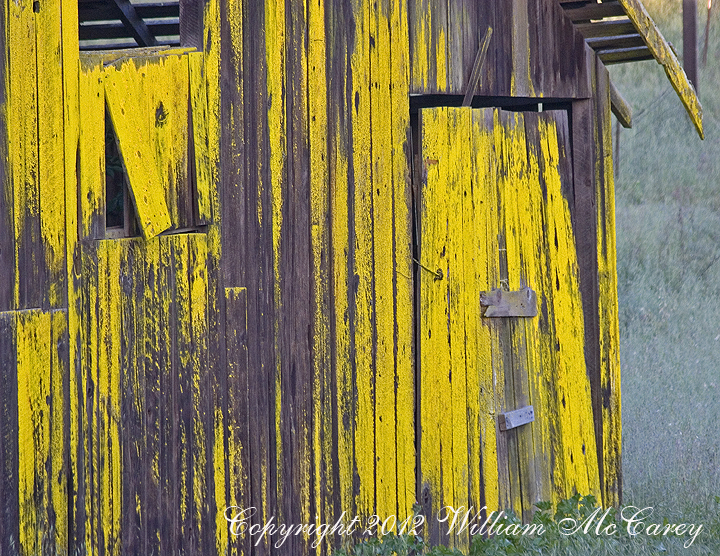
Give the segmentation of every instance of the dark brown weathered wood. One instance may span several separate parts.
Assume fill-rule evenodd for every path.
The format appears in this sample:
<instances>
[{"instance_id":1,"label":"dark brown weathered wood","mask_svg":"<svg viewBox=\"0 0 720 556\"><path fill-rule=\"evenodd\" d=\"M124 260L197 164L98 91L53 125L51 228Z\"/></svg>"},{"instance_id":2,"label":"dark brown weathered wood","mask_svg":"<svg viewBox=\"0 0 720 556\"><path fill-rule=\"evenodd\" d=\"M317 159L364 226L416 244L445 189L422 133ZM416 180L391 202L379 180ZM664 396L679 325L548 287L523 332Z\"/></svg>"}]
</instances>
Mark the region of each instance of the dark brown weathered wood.
<instances>
[{"instance_id":1,"label":"dark brown weathered wood","mask_svg":"<svg viewBox=\"0 0 720 556\"><path fill-rule=\"evenodd\" d=\"M597 51L600 55L604 49L615 49L639 47L645 46L644 40L639 34L635 33L635 34L622 35L606 37L602 37L587 39L587 44Z\"/></svg>"},{"instance_id":2,"label":"dark brown weathered wood","mask_svg":"<svg viewBox=\"0 0 720 556\"><path fill-rule=\"evenodd\" d=\"M250 479L251 465L250 449L251 443L251 422L253 418L249 412L250 404L249 398L248 363L247 290L243 288L227 288L223 294L225 310L224 323L226 349L224 359L226 372L218 374L218 389L217 394L223 397L221 404L225 418L223 430L226 436L216 441L224 441L226 458L225 464L226 478L225 492L228 500L235 501L239 507L236 511L252 506L254 501L251 497ZM251 539L246 535L232 541L239 546L241 553L250 553ZM241 484L233 484L230 480L231 476L240 479ZM227 511L222 508L217 508L218 511Z\"/></svg>"},{"instance_id":3,"label":"dark brown weathered wood","mask_svg":"<svg viewBox=\"0 0 720 556\"><path fill-rule=\"evenodd\" d=\"M18 464L18 409L16 337L16 314L12 312L0 312L0 379L4 385L0 392L0 501L0 551L4 554L12 554L17 552L19 535Z\"/></svg>"},{"instance_id":4,"label":"dark brown weathered wood","mask_svg":"<svg viewBox=\"0 0 720 556\"><path fill-rule=\"evenodd\" d=\"M635 47L615 49L610 49L604 50L599 53L599 57L604 64L608 65L616 63L622 63L636 61L648 60L653 59L653 55L647 47L644 46L640 47Z\"/></svg>"},{"instance_id":5,"label":"dark brown weathered wood","mask_svg":"<svg viewBox=\"0 0 720 556\"><path fill-rule=\"evenodd\" d=\"M202 45L203 27L204 23L203 18L204 7L205 3L200 0L180 0L179 13L179 25L180 45L202 49ZM155 37L160 33L154 33Z\"/></svg>"},{"instance_id":6,"label":"dark brown weathered wood","mask_svg":"<svg viewBox=\"0 0 720 556\"><path fill-rule=\"evenodd\" d=\"M594 20L599 20L608 17L616 17L626 15L624 10L618 1L605 1L600 3L594 2L590 2L578 7L568 4L563 5L564 11L570 18L574 22Z\"/></svg>"},{"instance_id":7,"label":"dark brown weathered wood","mask_svg":"<svg viewBox=\"0 0 720 556\"><path fill-rule=\"evenodd\" d=\"M697 52L697 2L692 0L683 0L683 67L690 83L694 86L697 93L698 89L698 84L697 63L698 59Z\"/></svg>"},{"instance_id":8,"label":"dark brown weathered wood","mask_svg":"<svg viewBox=\"0 0 720 556\"><path fill-rule=\"evenodd\" d=\"M629 104L625 100L611 80L610 85L611 105L613 113L621 124L628 129L632 127L632 110Z\"/></svg>"},{"instance_id":9,"label":"dark brown weathered wood","mask_svg":"<svg viewBox=\"0 0 720 556\"><path fill-rule=\"evenodd\" d=\"M155 39L143 19L139 17L132 3L128 0L112 0L120 13L120 20L124 23L139 46L143 47L148 46L154 46L157 44Z\"/></svg>"},{"instance_id":10,"label":"dark brown weathered wood","mask_svg":"<svg viewBox=\"0 0 720 556\"><path fill-rule=\"evenodd\" d=\"M471 106L473 97L477 88L482 75L481 71L486 58L488 48L492 35L492 28L488 27L482 39L478 50L470 77L468 81L465 94L462 105L467 107Z\"/></svg>"},{"instance_id":11,"label":"dark brown weathered wood","mask_svg":"<svg viewBox=\"0 0 720 556\"><path fill-rule=\"evenodd\" d=\"M578 24L575 26L582 35L587 39L591 38L617 36L637 33L636 29L633 24L629 19L623 19L621 20L615 20L603 21L595 23L588 23Z\"/></svg>"},{"instance_id":12,"label":"dark brown weathered wood","mask_svg":"<svg viewBox=\"0 0 720 556\"><path fill-rule=\"evenodd\" d=\"M122 517L122 540L123 548L132 554L143 550L143 515L148 509L146 503L145 474L140 471L151 465L152 461L147 461L146 438L144 427L145 402L144 367L138 357L137 348L141 345L142 335L137 329L142 326L144 318L142 312L144 263L141 249L133 242L127 242L123 245L120 272L122 318L123 326L121 331L123 348L121 355L121 364L123 371L121 379L121 387L124 394L123 413L123 477L122 500L124 511Z\"/></svg>"}]
</instances>

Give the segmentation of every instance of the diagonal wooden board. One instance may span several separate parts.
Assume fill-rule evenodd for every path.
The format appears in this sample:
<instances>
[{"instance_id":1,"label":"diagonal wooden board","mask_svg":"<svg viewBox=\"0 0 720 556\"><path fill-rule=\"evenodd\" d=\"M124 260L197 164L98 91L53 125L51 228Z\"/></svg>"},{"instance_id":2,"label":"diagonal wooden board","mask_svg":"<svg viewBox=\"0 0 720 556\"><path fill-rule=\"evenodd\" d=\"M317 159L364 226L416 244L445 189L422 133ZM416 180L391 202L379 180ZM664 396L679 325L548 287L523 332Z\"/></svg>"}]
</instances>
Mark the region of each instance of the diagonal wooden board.
<instances>
[{"instance_id":1,"label":"diagonal wooden board","mask_svg":"<svg viewBox=\"0 0 720 556\"><path fill-rule=\"evenodd\" d=\"M662 65L671 83L681 100L701 139L704 139L704 134L702 120L702 108L694 88L688 79L675 54L652 20L644 7L639 0L619 0L625 11L657 62Z\"/></svg>"}]
</instances>

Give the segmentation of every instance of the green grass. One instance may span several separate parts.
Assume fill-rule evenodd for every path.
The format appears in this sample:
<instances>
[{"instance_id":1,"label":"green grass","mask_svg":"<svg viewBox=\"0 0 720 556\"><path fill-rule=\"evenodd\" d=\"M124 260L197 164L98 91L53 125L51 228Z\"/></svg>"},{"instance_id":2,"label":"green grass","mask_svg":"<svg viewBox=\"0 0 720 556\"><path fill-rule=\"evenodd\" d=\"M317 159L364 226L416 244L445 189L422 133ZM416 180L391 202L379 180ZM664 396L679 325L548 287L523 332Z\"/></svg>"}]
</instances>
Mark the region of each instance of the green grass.
<instances>
[{"instance_id":1,"label":"green grass","mask_svg":"<svg viewBox=\"0 0 720 556\"><path fill-rule=\"evenodd\" d=\"M720 18L713 14L707 65L699 68L699 91L703 106L706 141L700 141L661 68L654 61L611 67L611 78L634 110L634 128L620 131L619 163L616 168L616 204L622 377L624 502L639 505L651 505L671 520L682 518L709 523L719 515L715 497L720 494L720 45ZM669 41L681 48L682 2L649 0L644 3ZM706 4L699 2L699 28L704 31ZM713 554L720 554L720 539L708 539Z\"/></svg>"}]
</instances>

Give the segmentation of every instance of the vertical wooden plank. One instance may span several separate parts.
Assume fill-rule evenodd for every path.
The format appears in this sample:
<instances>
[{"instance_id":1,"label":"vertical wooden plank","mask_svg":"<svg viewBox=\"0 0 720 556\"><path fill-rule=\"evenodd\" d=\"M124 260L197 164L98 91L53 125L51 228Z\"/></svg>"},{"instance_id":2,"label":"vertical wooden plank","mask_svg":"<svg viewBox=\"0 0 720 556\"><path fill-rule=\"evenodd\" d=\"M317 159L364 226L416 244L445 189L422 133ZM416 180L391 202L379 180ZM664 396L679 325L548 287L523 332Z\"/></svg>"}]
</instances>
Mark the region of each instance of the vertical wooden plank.
<instances>
[{"instance_id":1,"label":"vertical wooden plank","mask_svg":"<svg viewBox=\"0 0 720 556\"><path fill-rule=\"evenodd\" d=\"M15 293L15 308L22 309L42 306L46 271L40 233L38 166L38 146L37 79L35 17L30 0L17 3L9 3L7 37L8 43L13 45L13 54L8 57L8 90L9 166L12 178L14 199Z\"/></svg>"},{"instance_id":2,"label":"vertical wooden plank","mask_svg":"<svg viewBox=\"0 0 720 556\"><path fill-rule=\"evenodd\" d=\"M49 340L51 374L50 393L50 401L49 460L48 485L50 504L48 510L51 529L51 544L58 553L69 551L70 517L68 513L68 478L67 453L69 436L68 423L68 410L69 384L68 377L70 369L69 362L68 309L61 309L50 312L51 332Z\"/></svg>"},{"instance_id":3,"label":"vertical wooden plank","mask_svg":"<svg viewBox=\"0 0 720 556\"><path fill-rule=\"evenodd\" d=\"M283 232L286 225L284 219L288 194L290 158L295 149L290 143L289 128L291 117L288 106L289 87L301 86L302 81L289 85L288 77L290 52L295 46L289 46L292 39L291 15L286 12L290 9L286 1L265 4L265 52L263 52L265 65L266 94L270 102L265 115L267 128L267 139L259 147L258 158L269 156L269 167L263 169L268 178L264 183L271 198L271 214L266 217L259 199L257 210L259 220L267 222L271 231L272 253L265 254L272 257L273 273L273 291L275 310L273 327L275 360L274 380L276 396L272 401L274 408L269 417L274 415L276 475L278 479L277 494L284 519L290 519L293 502L297 505L298 501L291 493L297 484L292 475L294 465L292 461L294 440L292 418L292 413L286 405L292 404L282 393L288 391L282 387L290 378L289 367L285 364L288 359L288 354L285 348L287 341L282 331L286 311L291 312L290 307L285 305L286 291L283 287L286 277L282 264L287 246L284 242ZM257 108L264 108L258 98Z\"/></svg>"},{"instance_id":4,"label":"vertical wooden plank","mask_svg":"<svg viewBox=\"0 0 720 556\"><path fill-rule=\"evenodd\" d=\"M374 306L375 393L374 421L375 480L376 512L382 516L397 515L397 473L395 423L396 417L394 347L394 307L393 268L392 151L391 96L390 29L385 6L381 3L373 3L370 11L369 30L372 41L370 51L370 65L371 163L372 184L370 189L372 213L372 278Z\"/></svg>"},{"instance_id":5,"label":"vertical wooden plank","mask_svg":"<svg viewBox=\"0 0 720 556\"><path fill-rule=\"evenodd\" d=\"M510 355L508 322L491 323L491 343L493 378L492 385L493 397L495 435L497 444L498 488L499 507L504 508L513 507L511 481L512 476L510 450L508 443L508 436L500 433L497 423L497 413L505 411L508 396L506 391L512 364ZM490 287L507 287L507 275L508 261L505 254L506 246L504 219L503 190L508 174L508 166L510 162L506 137L507 114L497 108L493 113L493 136L496 165L496 185L492 201L497 208L496 217L490 221L491 228L489 236L497 239L488 245L488 256L492 263L489 279Z\"/></svg>"},{"instance_id":6,"label":"vertical wooden plank","mask_svg":"<svg viewBox=\"0 0 720 556\"><path fill-rule=\"evenodd\" d=\"M530 97L534 95L530 63L530 54L529 31L530 24L528 10L528 5L533 0L512 0L512 8L506 10L511 14L512 22L512 49L511 53L512 61L511 88L510 92L511 96L519 96Z\"/></svg>"},{"instance_id":7,"label":"vertical wooden plank","mask_svg":"<svg viewBox=\"0 0 720 556\"><path fill-rule=\"evenodd\" d=\"M95 408L97 420L94 432L96 443L95 485L97 489L97 504L91 514L98 524L98 550L103 554L119 554L121 547L122 485L121 408L120 378L121 374L121 334L122 312L120 282L120 265L121 245L111 240L102 242L98 249L98 288L97 292L98 316L98 357L95 377L96 391Z\"/></svg>"},{"instance_id":8,"label":"vertical wooden plank","mask_svg":"<svg viewBox=\"0 0 720 556\"><path fill-rule=\"evenodd\" d=\"M509 286L512 291L527 286L537 288L534 273L530 282L529 268L538 249L538 241L533 232L532 222L537 216L528 202L533 192L540 190L537 175L528 163L528 157L524 114L515 114L508 131L512 155L511 179L503 202L506 207L506 228ZM531 319L519 318L511 322L514 387L514 406L507 409L518 409L532 404L532 383L538 371L535 364L537 347L529 336L533 323ZM538 475L535 447L536 441L534 427L522 427L513 432L517 440L521 506L522 518L528 522L532 517L535 503L541 500L539 496ZM512 268L510 262L512 250L515 254Z\"/></svg>"},{"instance_id":9,"label":"vertical wooden plank","mask_svg":"<svg viewBox=\"0 0 720 556\"><path fill-rule=\"evenodd\" d=\"M207 314L208 309L207 242L205 234L188 234L189 250L189 267L190 319L192 344L191 365L192 371L190 389L192 394L191 437L191 471L192 483L191 526L193 533L197 535L198 551L208 553L211 546L209 513L206 505L211 493L208 472L208 457L210 417L210 387L207 346L208 321Z\"/></svg>"},{"instance_id":10,"label":"vertical wooden plank","mask_svg":"<svg viewBox=\"0 0 720 556\"><path fill-rule=\"evenodd\" d=\"M156 278L161 327L158 334L158 359L162 363L159 369L159 469L158 523L161 552L170 552L178 548L181 523L180 516L180 491L179 487L181 455L177 446L180 428L178 407L178 384L179 380L177 307L176 280L177 267L174 236L161 236L159 240L159 260Z\"/></svg>"},{"instance_id":11,"label":"vertical wooden plank","mask_svg":"<svg viewBox=\"0 0 720 556\"><path fill-rule=\"evenodd\" d=\"M146 411L145 440L145 465L143 482L145 507L141 514L142 524L142 550L146 553L150 553L154 547L164 547L161 531L161 519L169 518L164 502L161 479L164 475L161 465L161 450L163 446L161 436L163 412L161 377L170 364L166 356L168 348L166 338L169 333L167 281L167 264L163 265L165 252L159 238L155 238L145 243L143 264L138 269L142 274L145 284L143 295L143 330L142 347L144 371L144 395Z\"/></svg>"},{"instance_id":12,"label":"vertical wooden plank","mask_svg":"<svg viewBox=\"0 0 720 556\"><path fill-rule=\"evenodd\" d=\"M17 335L18 439L19 537L16 550L26 554L40 553L46 544L55 545L56 540L51 521L53 510L51 494L54 486L51 449L52 413L51 407L52 373L50 349L51 341L51 313L35 310L18 312Z\"/></svg>"},{"instance_id":13,"label":"vertical wooden plank","mask_svg":"<svg viewBox=\"0 0 720 556\"><path fill-rule=\"evenodd\" d=\"M78 219L79 193L79 80L80 76L78 18L78 4L70 0L63 0L61 8L62 36L64 123L65 221L67 296L68 364L66 384L67 391L66 406L67 432L67 464L65 471L68 475L68 553L74 553L81 548L84 529L83 517L80 510L84 493L84 482L81 489L85 453L81 452L83 420L82 413L85 385L80 382L82 367L80 336L81 332L82 295L79 282L82 265L80 249L77 243L79 230Z\"/></svg>"},{"instance_id":14,"label":"vertical wooden plank","mask_svg":"<svg viewBox=\"0 0 720 556\"><path fill-rule=\"evenodd\" d=\"M408 3L409 15L410 58L412 63L411 82L411 90L427 94L447 92L448 88L448 69L450 65L450 48L452 44L448 36L449 30L449 3L445 1L437 2L425 2L421 0L416 0Z\"/></svg>"},{"instance_id":15,"label":"vertical wooden plank","mask_svg":"<svg viewBox=\"0 0 720 556\"><path fill-rule=\"evenodd\" d=\"M171 235L172 256L171 260L174 282L172 289L175 310L171 318L171 328L174 333L175 350L172 368L172 390L171 413L172 417L171 436L168 447L172 454L172 470L174 474L169 485L171 498L178 504L172 508L176 515L176 520L173 525L172 540L176 550L187 544L198 550L197 531L193 530L190 512L193 510L192 471L192 413L193 409L192 392L192 354L191 313L189 251L189 239L188 234Z\"/></svg>"},{"instance_id":16,"label":"vertical wooden plank","mask_svg":"<svg viewBox=\"0 0 720 556\"><path fill-rule=\"evenodd\" d=\"M313 325L312 357L313 393L312 441L313 472L315 477L313 497L316 514L322 522L331 522L335 515L333 501L336 495L333 481L337 458L334 454L332 400L332 372L330 326L333 308L330 286L332 271L330 259L330 199L328 147L328 105L326 21L325 3L315 0L308 2L308 81L309 131L308 142L310 182L311 267L313 271L312 321ZM324 540L316 552L329 551L329 541Z\"/></svg>"},{"instance_id":17,"label":"vertical wooden plank","mask_svg":"<svg viewBox=\"0 0 720 556\"><path fill-rule=\"evenodd\" d=\"M102 64L98 63L83 65L79 75L79 116L82 121L82 132L78 136L79 164L77 199L78 223L80 238L95 239L104 238L106 212L105 191L105 100Z\"/></svg>"},{"instance_id":18,"label":"vertical wooden plank","mask_svg":"<svg viewBox=\"0 0 720 556\"><path fill-rule=\"evenodd\" d=\"M351 358L352 310L352 269L354 264L351 254L350 236L351 224L350 219L352 201L348 193L352 182L351 170L352 166L352 108L355 98L349 93L348 50L352 45L349 41L348 30L352 16L348 6L340 3L330 3L326 5L328 26L327 32L328 66L328 97L343 101L330 103L328 107L328 156L330 200L331 234L330 258L331 264L331 289L333 301L332 319L330 323L332 339L331 349L332 365L334 372L332 413L334 418L333 437L337 446L336 499L336 511L341 508L352 513L356 512L354 494L354 426L356 422L353 374Z\"/></svg>"},{"instance_id":19,"label":"vertical wooden plank","mask_svg":"<svg viewBox=\"0 0 720 556\"><path fill-rule=\"evenodd\" d=\"M559 171L560 158L568 153L561 152L558 142L558 126L567 124L567 120L555 122L551 112L547 120L540 119L541 151L545 167L544 180L547 191L546 219L549 249L548 254L549 272L556 285L551 310L555 323L555 338L557 354L556 381L557 394L563 407L558 406L558 424L563 440L564 477L566 496L573 492L588 492L600 499L597 454L595 448L595 437L590 386L586 371L584 347L584 326L582 316L582 300L579 292L575 243L568 204L562 193L562 177Z\"/></svg>"},{"instance_id":20,"label":"vertical wooden plank","mask_svg":"<svg viewBox=\"0 0 720 556\"><path fill-rule=\"evenodd\" d=\"M497 202L496 171L493 129L493 109L485 109L472 111L472 132L469 147L471 151L472 203L464 201L463 210L465 241L465 282L475 286L466 289L466 302L470 307L479 302L480 292L492 287L495 283L497 271L496 265L497 222ZM476 333L468 336L468 351L476 355L468 360L467 376L469 448L471 456L469 476L471 499L479 509L486 505L488 514L499 509L497 445L496 435L492 356L493 324L482 320L473 311L466 311L466 324L469 330L475 327ZM474 243L467 237L472 234Z\"/></svg>"},{"instance_id":21,"label":"vertical wooden plank","mask_svg":"<svg viewBox=\"0 0 720 556\"><path fill-rule=\"evenodd\" d=\"M597 216L597 237L598 313L600 394L602 406L602 436L596 440L602 446L602 456L598 448L603 505L607 506L620 504L622 491L621 451L622 447L621 388L617 283L617 261L615 227L615 205L611 126L612 124L609 91L609 75L603 65L597 64L596 110L599 145L595 161L598 169L595 193ZM600 419L595 411L595 419Z\"/></svg>"},{"instance_id":22,"label":"vertical wooden plank","mask_svg":"<svg viewBox=\"0 0 720 556\"><path fill-rule=\"evenodd\" d=\"M449 465L443 465L443 476L444 502L456 508L468 505L469 461L468 444L467 355L466 338L468 334L474 334L474 330L465 328L466 314L476 303L465 306L464 289L473 287L464 283L464 252L465 226L463 205L468 193L470 181L467 169L470 157L471 131L471 108L448 108L448 151L446 180L447 208L446 232L447 236L447 269L443 269L447 286L447 312L448 326L447 335L449 363L441 372L448 372L447 386L449 398L443 396L442 403L434 412L449 414L449 427L443 431L441 442L444 457ZM449 535L449 545L466 551L469 546L469 537L467 531Z\"/></svg>"},{"instance_id":23,"label":"vertical wooden plank","mask_svg":"<svg viewBox=\"0 0 720 556\"><path fill-rule=\"evenodd\" d=\"M307 30L308 2L286 2L286 28L288 33L286 78L288 121L288 171L287 206L284 219L285 229L281 239L281 271L288 279L283 282L282 309L288 312L287 329L281 332L288 342L282 352L283 373L289 373L286 382L293 389L284 403L283 411L290 417L283 425L294 425L296 432L292 438L290 429L283 431L282 443L293 452L292 486L287 482L283 484L284 506L288 509L285 515L301 522L311 521L320 509L314 505L313 490L319 478L313 474L312 459L312 431L313 397L315 393L310 352L312 343L307 327L312 321L312 289L304 285L312 275L311 265L312 247L309 166L310 158L308 138L309 108ZM288 550L309 553L311 540L306 534L294 541Z\"/></svg>"},{"instance_id":24,"label":"vertical wooden plank","mask_svg":"<svg viewBox=\"0 0 720 556\"><path fill-rule=\"evenodd\" d=\"M228 498L228 506L238 511L251 506L251 489L249 484L250 460L250 409L248 381L247 312L247 290L243 288L227 288L224 293L225 297L226 358L227 366L226 399L226 424L223 431L216 430L216 442L224 438L226 442L227 469L229 487ZM249 535L232 540L233 553L250 554L251 539ZM216 428L219 423L216 416ZM223 524L223 529L228 525Z\"/></svg>"},{"instance_id":25,"label":"vertical wooden plank","mask_svg":"<svg viewBox=\"0 0 720 556\"><path fill-rule=\"evenodd\" d=\"M7 311L15 307L15 295L16 273L14 238L14 194L12 176L9 166L10 159L9 140L11 117L8 111L9 83L9 72L10 66L8 60L9 53L7 48L4 44L0 51L0 77L2 81L0 85L0 158L3 162L0 166L0 311ZM0 8L0 28L3 34L3 38L7 41L10 25L8 18L10 13L9 4L4 3Z\"/></svg>"},{"instance_id":26,"label":"vertical wooden plank","mask_svg":"<svg viewBox=\"0 0 720 556\"><path fill-rule=\"evenodd\" d=\"M5 386L0 393L0 464L2 468L0 479L0 495L3 501L0 518L0 549L5 555L18 551L20 529L19 492L19 406L18 389L17 312L0 312L0 378Z\"/></svg>"},{"instance_id":27,"label":"vertical wooden plank","mask_svg":"<svg viewBox=\"0 0 720 556\"><path fill-rule=\"evenodd\" d=\"M81 274L82 278L81 301L81 333L79 341L81 346L81 370L78 378L79 404L78 412L81 429L78 441L78 461L81 471L78 475L78 519L75 523L79 530L75 540L89 552L98 552L98 533L99 523L93 518L93 508L99 508L99 501L97 484L98 472L98 414L97 410L98 386L97 376L99 336L98 259L98 250L102 243L81 244Z\"/></svg>"},{"instance_id":28,"label":"vertical wooden plank","mask_svg":"<svg viewBox=\"0 0 720 556\"><path fill-rule=\"evenodd\" d=\"M448 380L449 353L448 334L448 261L447 228L449 216L447 185L448 165L447 107L420 111L421 162L423 175L420 215L421 244L420 261L422 268L420 275L420 379L418 383L420 404L419 412L420 430L420 495L424 515L432 516L452 498L452 474L444 474L448 459L452 463L451 441L448 434L451 430L451 413L443 410L451 404ZM431 543L439 542L441 532L438 520L430 519L428 537ZM437 268L439 273L431 272Z\"/></svg>"},{"instance_id":29,"label":"vertical wooden plank","mask_svg":"<svg viewBox=\"0 0 720 556\"><path fill-rule=\"evenodd\" d=\"M390 94L392 129L393 233L394 272L393 276L395 321L395 336L394 359L396 382L396 400L397 483L398 519L411 516L416 499L415 446L415 365L413 344L414 340L412 236L410 160L413 155L410 135L409 106L409 69L408 16L407 4L401 0L393 0L390 4L390 63L391 81Z\"/></svg>"},{"instance_id":30,"label":"vertical wooden plank","mask_svg":"<svg viewBox=\"0 0 720 556\"><path fill-rule=\"evenodd\" d=\"M360 0L352 4L355 28L354 43L351 48L350 65L352 92L351 112L352 116L352 183L349 190L352 205L350 246L350 257L353 261L353 296L351 300L352 327L355 335L351 340L351 359L357 391L356 396L357 409L354 429L355 459L358 487L356 494L357 510L362 515L372 514L375 510L375 442L374 434L375 410L373 325L372 237L373 195L372 166L368 154L371 150L371 104L370 89L367 85L370 81L370 2Z\"/></svg>"},{"instance_id":31,"label":"vertical wooden plank","mask_svg":"<svg viewBox=\"0 0 720 556\"><path fill-rule=\"evenodd\" d=\"M248 106L244 99L245 77L245 58L251 54L244 51L244 40L243 29L250 16L243 11L243 2L237 1L220 3L221 63L220 72L226 80L219 103L220 127L223 131L221 137L219 165L223 170L219 177L219 198L222 209L221 221L234 223L222 227L221 241L223 282L227 286L248 285L243 275L241 262L248 259L245 255L245 245L250 245L251 223L246 216L248 179L250 161L246 163L245 144L245 129L251 130L251 120L246 121ZM246 70L253 76L257 65L249 63ZM262 36L262 26L253 28ZM249 152L254 142L248 144ZM213 67L209 60L208 67Z\"/></svg>"},{"instance_id":32,"label":"vertical wooden plank","mask_svg":"<svg viewBox=\"0 0 720 556\"><path fill-rule=\"evenodd\" d=\"M514 226L513 215L516 208L512 201L512 190L519 176L518 166L522 163L524 153L516 152L513 135L516 125L516 113L497 111L496 130L496 148L498 148L498 253L500 288L517 289L517 276L519 272L521 256L517 247L517 231ZM515 378L514 367L516 362L520 366L518 346L514 344L513 323L503 318L497 325L498 337L497 352L494 353L494 364L498 365L498 378L496 384L496 398L500 412L515 410ZM501 498L508 507L520 514L522 507L518 436L516 430L509 433L498 432L498 463L503 473L506 472L505 481L501 480Z\"/></svg>"},{"instance_id":33,"label":"vertical wooden plank","mask_svg":"<svg viewBox=\"0 0 720 556\"><path fill-rule=\"evenodd\" d=\"M209 113L206 78L204 62L205 58L204 53L188 53L189 71L190 101L191 112L192 136L194 159L190 162L194 165L195 185L197 194L196 207L198 218L197 224L208 224L213 222L211 191L215 185L212 174L213 163L208 126Z\"/></svg>"},{"instance_id":34,"label":"vertical wooden plank","mask_svg":"<svg viewBox=\"0 0 720 556\"><path fill-rule=\"evenodd\" d=\"M37 50L37 82L38 138L38 183L40 227L44 256L44 265L47 270L47 287L43 293L45 306L56 308L67 306L67 292L65 250L65 169L63 67L61 32L61 1L42 4L35 15L35 26Z\"/></svg>"},{"instance_id":35,"label":"vertical wooden plank","mask_svg":"<svg viewBox=\"0 0 720 556\"><path fill-rule=\"evenodd\" d=\"M548 291L549 278L547 274L545 262L546 241L543 225L544 188L540 169L538 115L527 111L524 115L527 156L528 187L526 192L517 196L518 210L523 228L521 251L523 255L523 280L538 293L539 313L536 319L523 319L523 331L527 347L528 391L529 396L527 404L534 405L535 421L531 424L532 445L528 446L528 457L532 458L535 468L534 500L552 500L552 476L553 444L557 441L551 427L551 420L555 412L554 399L554 386L549 378L552 368L547 366L549 353L543 354L542 334L548 330L547 300L552 291Z\"/></svg>"},{"instance_id":36,"label":"vertical wooden plank","mask_svg":"<svg viewBox=\"0 0 720 556\"><path fill-rule=\"evenodd\" d=\"M144 345L142 330L144 323L143 297L144 281L144 258L142 245L132 240L115 240L120 250L120 268L119 273L121 314L117 316L121 321L121 385L123 398L121 404L123 417L122 424L122 499L121 540L123 552L136 553L143 550L143 515L149 510L145 496L145 487L147 458L145 416L146 412L145 393Z\"/></svg>"}]
</instances>

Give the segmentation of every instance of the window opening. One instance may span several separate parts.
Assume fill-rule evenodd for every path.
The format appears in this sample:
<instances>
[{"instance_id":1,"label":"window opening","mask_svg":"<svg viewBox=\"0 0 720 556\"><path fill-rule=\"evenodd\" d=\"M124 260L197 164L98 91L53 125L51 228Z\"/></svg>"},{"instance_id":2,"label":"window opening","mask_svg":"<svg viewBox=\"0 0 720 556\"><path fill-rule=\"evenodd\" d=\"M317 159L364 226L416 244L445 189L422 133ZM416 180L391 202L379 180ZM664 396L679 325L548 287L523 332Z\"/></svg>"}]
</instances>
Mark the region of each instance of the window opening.
<instances>
[{"instance_id":1,"label":"window opening","mask_svg":"<svg viewBox=\"0 0 720 556\"><path fill-rule=\"evenodd\" d=\"M130 237L138 235L138 229L128 188L128 177L119 151L117 138L107 106L105 112L105 165L106 237Z\"/></svg>"},{"instance_id":2,"label":"window opening","mask_svg":"<svg viewBox=\"0 0 720 556\"><path fill-rule=\"evenodd\" d=\"M79 32L79 42L80 50L111 50L146 47L168 46L173 47L181 46L198 47L202 44L202 0L78 0Z\"/></svg>"}]
</instances>

